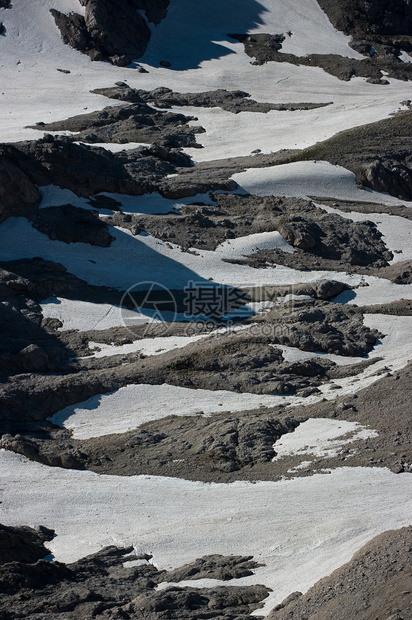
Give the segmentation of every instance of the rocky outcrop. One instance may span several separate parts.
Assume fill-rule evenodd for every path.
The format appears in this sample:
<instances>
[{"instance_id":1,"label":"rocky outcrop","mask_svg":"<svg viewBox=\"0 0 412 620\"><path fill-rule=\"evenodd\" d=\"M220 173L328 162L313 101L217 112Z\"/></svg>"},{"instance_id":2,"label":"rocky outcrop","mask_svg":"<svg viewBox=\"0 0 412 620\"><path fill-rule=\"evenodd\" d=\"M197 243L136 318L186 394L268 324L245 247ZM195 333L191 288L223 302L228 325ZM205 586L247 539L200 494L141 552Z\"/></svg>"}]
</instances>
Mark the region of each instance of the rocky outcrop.
<instances>
[{"instance_id":1,"label":"rocky outcrop","mask_svg":"<svg viewBox=\"0 0 412 620\"><path fill-rule=\"evenodd\" d=\"M167 175L176 173L178 167L191 167L190 157L177 150L164 147L155 144L150 147L142 147L118 153L112 153L102 148L73 143L71 139L65 137L55 138L47 133L41 140L16 143L2 146L5 157L16 166L37 186L54 184L71 190L78 195L89 197L95 193L104 192L124 193L138 195L158 190Z\"/></svg>"},{"instance_id":2,"label":"rocky outcrop","mask_svg":"<svg viewBox=\"0 0 412 620\"><path fill-rule=\"evenodd\" d=\"M145 11L148 20L157 23L165 16L169 0L159 0L150 3L146 0L120 0L114 4L109 0L81 0L81 4L85 7L85 16L80 15L72 12L67 15L55 9L50 10L61 33L64 43L71 45L73 48L89 55L93 61L108 60L117 66L126 66L134 59L140 58L145 52L150 36L150 31L146 20L140 11Z\"/></svg>"},{"instance_id":3,"label":"rocky outcrop","mask_svg":"<svg viewBox=\"0 0 412 620\"><path fill-rule=\"evenodd\" d=\"M52 333L44 329L40 306L30 298L21 295L11 298L4 298L0 300L0 335L1 339L0 352L0 366L1 380L6 375L60 371L64 370L70 356L70 352L65 345Z\"/></svg>"},{"instance_id":4,"label":"rocky outcrop","mask_svg":"<svg viewBox=\"0 0 412 620\"><path fill-rule=\"evenodd\" d=\"M288 408L281 406L233 413L225 411L208 416L199 411L193 416L171 416L149 422L129 432L79 440L72 438L70 430L57 428L46 422L39 423L15 421L8 423L9 434L3 434L1 446L51 466L86 469L102 474L128 476L141 475L169 476L208 482L230 483L239 480L278 480L285 477L308 476L344 465L351 467L389 467L394 473L410 472L408 456L412 442L412 434L409 406L412 388L410 365L399 373L391 374L380 370L382 378L352 395L340 396L336 390L337 398ZM355 421L378 432L373 438L358 441L337 455L317 459L308 467L295 469L307 457L301 453L272 460L277 454L277 442L303 422L316 417Z\"/></svg>"},{"instance_id":5,"label":"rocky outcrop","mask_svg":"<svg viewBox=\"0 0 412 620\"><path fill-rule=\"evenodd\" d=\"M169 148L188 147L200 148L202 146L196 140L196 135L205 131L201 126L189 126L189 122L198 120L194 117L170 112L159 111L143 102L124 106L118 106L108 107L103 110L77 116L65 120L46 124L40 122L32 128L50 131L70 131L75 133L72 140L90 143L125 143L132 142L153 144L154 142L163 147Z\"/></svg>"},{"instance_id":6,"label":"rocky outcrop","mask_svg":"<svg viewBox=\"0 0 412 620\"><path fill-rule=\"evenodd\" d=\"M393 159L385 158L378 158L372 162L365 164L356 177L360 185L372 188L377 191L386 192L405 200L409 200L411 196L412 180L412 170L409 159L406 161L397 161Z\"/></svg>"},{"instance_id":7,"label":"rocky outcrop","mask_svg":"<svg viewBox=\"0 0 412 620\"><path fill-rule=\"evenodd\" d=\"M297 160L324 160L336 165L340 165L354 172L358 184L379 191L385 191L403 200L412 200L412 157L411 153L412 139L412 111L405 110L388 119L365 125L341 132L329 139L306 149L292 159Z\"/></svg>"},{"instance_id":8,"label":"rocky outcrop","mask_svg":"<svg viewBox=\"0 0 412 620\"><path fill-rule=\"evenodd\" d=\"M224 110L237 114L241 112L251 112L266 113L272 110L283 111L308 110L326 106L332 103L290 103L278 104L254 101L247 92L239 90L231 91L223 89L198 93L179 93L165 87L160 87L150 91L139 89L134 89L123 83L119 83L116 87L95 89L91 92L122 101L137 103L145 102L153 104L158 108L169 108L173 106L189 106L210 108L211 107L219 107Z\"/></svg>"},{"instance_id":9,"label":"rocky outcrop","mask_svg":"<svg viewBox=\"0 0 412 620\"><path fill-rule=\"evenodd\" d=\"M50 239L61 241L65 243L86 243L92 245L103 247L109 247L114 238L110 233L108 225L99 218L98 214L69 204L56 207L50 207L39 210L36 215L33 222L34 228L47 235Z\"/></svg>"},{"instance_id":10,"label":"rocky outcrop","mask_svg":"<svg viewBox=\"0 0 412 620\"><path fill-rule=\"evenodd\" d=\"M393 257L381 239L382 235L372 222L355 222L336 214L327 214L310 201L297 198L246 196L230 194L215 194L210 196L216 204L208 205L196 204L183 206L180 213L145 216L125 216L118 212L106 220L112 225L128 228L135 234L144 230L157 238L180 245L185 250L192 248L214 250L224 241L254 234L278 230L287 242L297 250L293 254L280 250L270 250L258 251L244 261L255 267L266 267L268 263L284 264L296 269L348 270L360 267L378 269L386 266Z\"/></svg>"},{"instance_id":11,"label":"rocky outcrop","mask_svg":"<svg viewBox=\"0 0 412 620\"><path fill-rule=\"evenodd\" d=\"M158 569L148 561L153 557L147 554L135 555L133 547L121 548L107 547L96 553L71 564L48 562L38 558L38 547L43 558L49 551L41 545L41 541L50 540L54 532L43 527L37 532L26 527L16 528L6 528L0 525L0 536L6 543L13 537L11 553L4 553L0 576L0 613L5 618L32 618L78 620L119 618L161 620L194 620L205 615L209 618L221 618L223 613L228 620L252 620L251 613L262 605L261 601L267 597L269 590L264 586L222 586L211 588L169 587L165 589L156 590L159 583L199 578L203 573L213 579L224 573L227 579L253 574L252 569L260 566L249 557L206 556L170 573ZM123 565L129 561L138 561L136 566Z\"/></svg>"},{"instance_id":12,"label":"rocky outcrop","mask_svg":"<svg viewBox=\"0 0 412 620\"><path fill-rule=\"evenodd\" d=\"M0 296L10 298L23 295L35 300L40 301L49 297L62 297L100 303L110 303L115 304L119 302L119 290L91 285L67 271L65 267L60 264L45 260L39 257L31 259L23 259L12 261L0 262Z\"/></svg>"},{"instance_id":13,"label":"rocky outcrop","mask_svg":"<svg viewBox=\"0 0 412 620\"><path fill-rule=\"evenodd\" d=\"M412 14L409 0L395 0L388 4L385 0L318 0L319 5L326 12L334 27L348 35L352 35L353 39L350 45L361 53L371 55L386 55L397 56L401 50L412 51Z\"/></svg>"},{"instance_id":14,"label":"rocky outcrop","mask_svg":"<svg viewBox=\"0 0 412 620\"><path fill-rule=\"evenodd\" d=\"M282 52L279 48L279 37L284 35L262 34L249 35L245 34L234 34L229 36L240 41L244 44L246 54L255 59L253 64L260 65L270 62L288 63L300 66L318 67L341 80L348 81L353 77L365 77L373 83L388 84L384 76L406 81L412 79L412 65L403 62L395 55L381 56L376 54L363 59L355 59L335 54L310 54L306 56L298 56L294 54Z\"/></svg>"},{"instance_id":15,"label":"rocky outcrop","mask_svg":"<svg viewBox=\"0 0 412 620\"><path fill-rule=\"evenodd\" d=\"M44 546L45 542L52 540L54 532L43 526L41 526L36 530L26 526L18 527L11 527L0 524L0 566L10 562L29 563L33 563L45 557L49 552Z\"/></svg>"}]
</instances>

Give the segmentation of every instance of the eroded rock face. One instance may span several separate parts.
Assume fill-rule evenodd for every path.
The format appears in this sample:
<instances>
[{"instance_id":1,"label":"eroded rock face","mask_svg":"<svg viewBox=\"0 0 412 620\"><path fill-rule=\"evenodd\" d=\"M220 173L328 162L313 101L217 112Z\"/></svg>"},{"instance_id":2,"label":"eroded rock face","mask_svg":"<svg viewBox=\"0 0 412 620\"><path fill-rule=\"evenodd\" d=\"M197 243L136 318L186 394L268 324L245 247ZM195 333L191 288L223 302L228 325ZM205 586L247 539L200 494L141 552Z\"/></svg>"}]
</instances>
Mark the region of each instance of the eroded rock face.
<instances>
[{"instance_id":1,"label":"eroded rock face","mask_svg":"<svg viewBox=\"0 0 412 620\"><path fill-rule=\"evenodd\" d=\"M53 537L54 532L43 527L37 531L27 527L11 528L0 525L0 537L2 544L0 580L0 613L5 618L23 617L36 619L40 617L49 620L60 618L67 620L87 620L92 617L104 619L115 618L166 620L180 619L191 620L207 614L207 618L222 618L222 612L227 620L252 620L251 613L261 606L261 601L267 597L269 590L264 586L223 586L212 588L171 587L157 591L156 586L163 582L178 582L184 579L197 579L203 576L213 579L225 578L229 580L252 574L254 569L259 566L251 557L214 555L200 558L189 564L170 572L159 570L149 562L151 555L135 555L132 547L125 548L107 547L100 551L70 564L42 560L49 552L42 544ZM138 566L129 567L122 565L129 560L139 560Z\"/></svg>"},{"instance_id":2,"label":"eroded rock face","mask_svg":"<svg viewBox=\"0 0 412 620\"><path fill-rule=\"evenodd\" d=\"M43 526L41 526L36 530L26 526L20 527L11 527L0 524L0 564L2 565L10 562L29 563L33 563L43 558L50 553L44 546L44 542L52 540L54 532Z\"/></svg>"},{"instance_id":3,"label":"eroded rock face","mask_svg":"<svg viewBox=\"0 0 412 620\"><path fill-rule=\"evenodd\" d=\"M113 4L110 0L80 0L85 9L85 16L80 15L72 12L67 15L55 9L50 10L61 33L64 42L76 49L89 55L92 60L108 60L117 66L126 66L134 59L140 58L145 52L150 36L150 31L146 20L140 11L145 11L148 20L158 24L166 14L169 0L159 0L150 3L146 0L120 0Z\"/></svg>"},{"instance_id":4,"label":"eroded rock face","mask_svg":"<svg viewBox=\"0 0 412 620\"><path fill-rule=\"evenodd\" d=\"M10 375L25 373L43 373L49 371L63 370L71 354L64 344L53 334L45 330L41 323L42 319L40 306L30 298L21 295L11 298L3 298L0 302L0 335L1 339L0 350L0 373Z\"/></svg>"},{"instance_id":5,"label":"eroded rock face","mask_svg":"<svg viewBox=\"0 0 412 620\"><path fill-rule=\"evenodd\" d=\"M57 240L67 243L86 243L92 245L103 247L109 247L114 238L109 232L107 224L99 218L97 214L69 204L56 207L50 207L39 210L34 219L33 226L38 230L53 240Z\"/></svg>"},{"instance_id":6,"label":"eroded rock face","mask_svg":"<svg viewBox=\"0 0 412 620\"><path fill-rule=\"evenodd\" d=\"M298 198L260 197L252 195L216 194L210 196L216 205L195 204L183 206L180 213L145 216L141 215L125 216L118 212L106 220L112 225L128 228L135 234L144 230L157 238L177 244L187 250L191 248L214 250L224 241L259 233L278 231L289 244L297 250L293 254L280 249L258 251L242 261L252 266L265 268L268 263L283 264L296 269L318 269L343 270L363 268L378 269L385 267L393 257L382 240L382 234L372 222L355 222L336 214L327 214L312 202Z\"/></svg>"}]
</instances>

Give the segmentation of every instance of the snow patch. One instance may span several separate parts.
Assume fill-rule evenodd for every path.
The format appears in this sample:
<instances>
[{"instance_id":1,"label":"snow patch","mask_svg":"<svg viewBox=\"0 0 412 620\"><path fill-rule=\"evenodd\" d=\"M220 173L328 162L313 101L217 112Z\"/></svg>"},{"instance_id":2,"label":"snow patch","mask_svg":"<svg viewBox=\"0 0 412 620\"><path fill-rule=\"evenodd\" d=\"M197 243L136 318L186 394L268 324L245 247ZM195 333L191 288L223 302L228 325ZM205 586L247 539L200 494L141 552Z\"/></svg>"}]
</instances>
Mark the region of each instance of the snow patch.
<instances>
[{"instance_id":1,"label":"snow patch","mask_svg":"<svg viewBox=\"0 0 412 620\"><path fill-rule=\"evenodd\" d=\"M344 446L357 440L375 437L379 434L374 430L364 427L358 423L339 420L333 420L325 418L312 418L299 425L294 431L283 436L274 444L274 448L277 454L272 461L278 460L286 456L297 455L311 455L317 457L334 457L339 455L342 451Z\"/></svg>"}]
</instances>

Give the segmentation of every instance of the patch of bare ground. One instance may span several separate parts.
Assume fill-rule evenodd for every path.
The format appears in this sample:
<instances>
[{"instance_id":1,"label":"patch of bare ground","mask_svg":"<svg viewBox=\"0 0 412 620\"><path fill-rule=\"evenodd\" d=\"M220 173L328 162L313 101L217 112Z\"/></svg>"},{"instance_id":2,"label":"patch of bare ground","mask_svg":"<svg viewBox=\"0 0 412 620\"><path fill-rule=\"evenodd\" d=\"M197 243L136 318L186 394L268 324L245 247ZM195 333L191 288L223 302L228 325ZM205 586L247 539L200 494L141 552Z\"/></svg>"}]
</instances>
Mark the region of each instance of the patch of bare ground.
<instances>
[{"instance_id":1,"label":"patch of bare ground","mask_svg":"<svg viewBox=\"0 0 412 620\"><path fill-rule=\"evenodd\" d=\"M382 370L383 376L370 386L350 396L327 400L304 406L265 408L237 413L222 412L208 417L201 412L194 416L183 417L173 416L150 422L133 431L83 440L74 440L69 430L54 428L49 424L32 424L20 433L3 435L2 447L24 454L30 458L55 466L88 469L102 474L131 475L145 474L177 477L208 482L232 482L238 480L278 480L283 477L308 476L338 467L387 467L399 474L411 471L412 454L411 449L412 429L409 411L412 388L412 365L394 374ZM377 436L366 439L359 439L343 446L337 456L321 458L309 455L292 455L273 460L276 455L276 441L310 418L326 418L356 422L377 432ZM295 470L303 461L313 461L307 467Z\"/></svg>"}]
</instances>

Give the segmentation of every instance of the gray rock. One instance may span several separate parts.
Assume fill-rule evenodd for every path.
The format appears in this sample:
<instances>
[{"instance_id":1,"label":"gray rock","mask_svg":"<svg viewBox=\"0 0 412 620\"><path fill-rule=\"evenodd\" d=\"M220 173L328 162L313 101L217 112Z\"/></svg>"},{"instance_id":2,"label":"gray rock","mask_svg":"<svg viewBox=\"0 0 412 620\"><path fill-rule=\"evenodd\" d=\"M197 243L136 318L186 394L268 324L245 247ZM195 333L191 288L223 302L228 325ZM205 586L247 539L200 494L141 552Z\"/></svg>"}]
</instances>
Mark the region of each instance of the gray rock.
<instances>
[{"instance_id":1,"label":"gray rock","mask_svg":"<svg viewBox=\"0 0 412 620\"><path fill-rule=\"evenodd\" d=\"M231 91L223 89L198 93L181 93L175 92L168 88L160 87L150 91L132 88L122 82L117 88L106 88L96 89L92 92L123 101L134 103L144 102L153 104L159 108L169 108L173 106L218 107L235 114L248 111L266 113L272 110L283 111L306 110L327 106L331 103L292 103L278 104L257 102L249 97L249 93L239 90Z\"/></svg>"}]
</instances>

